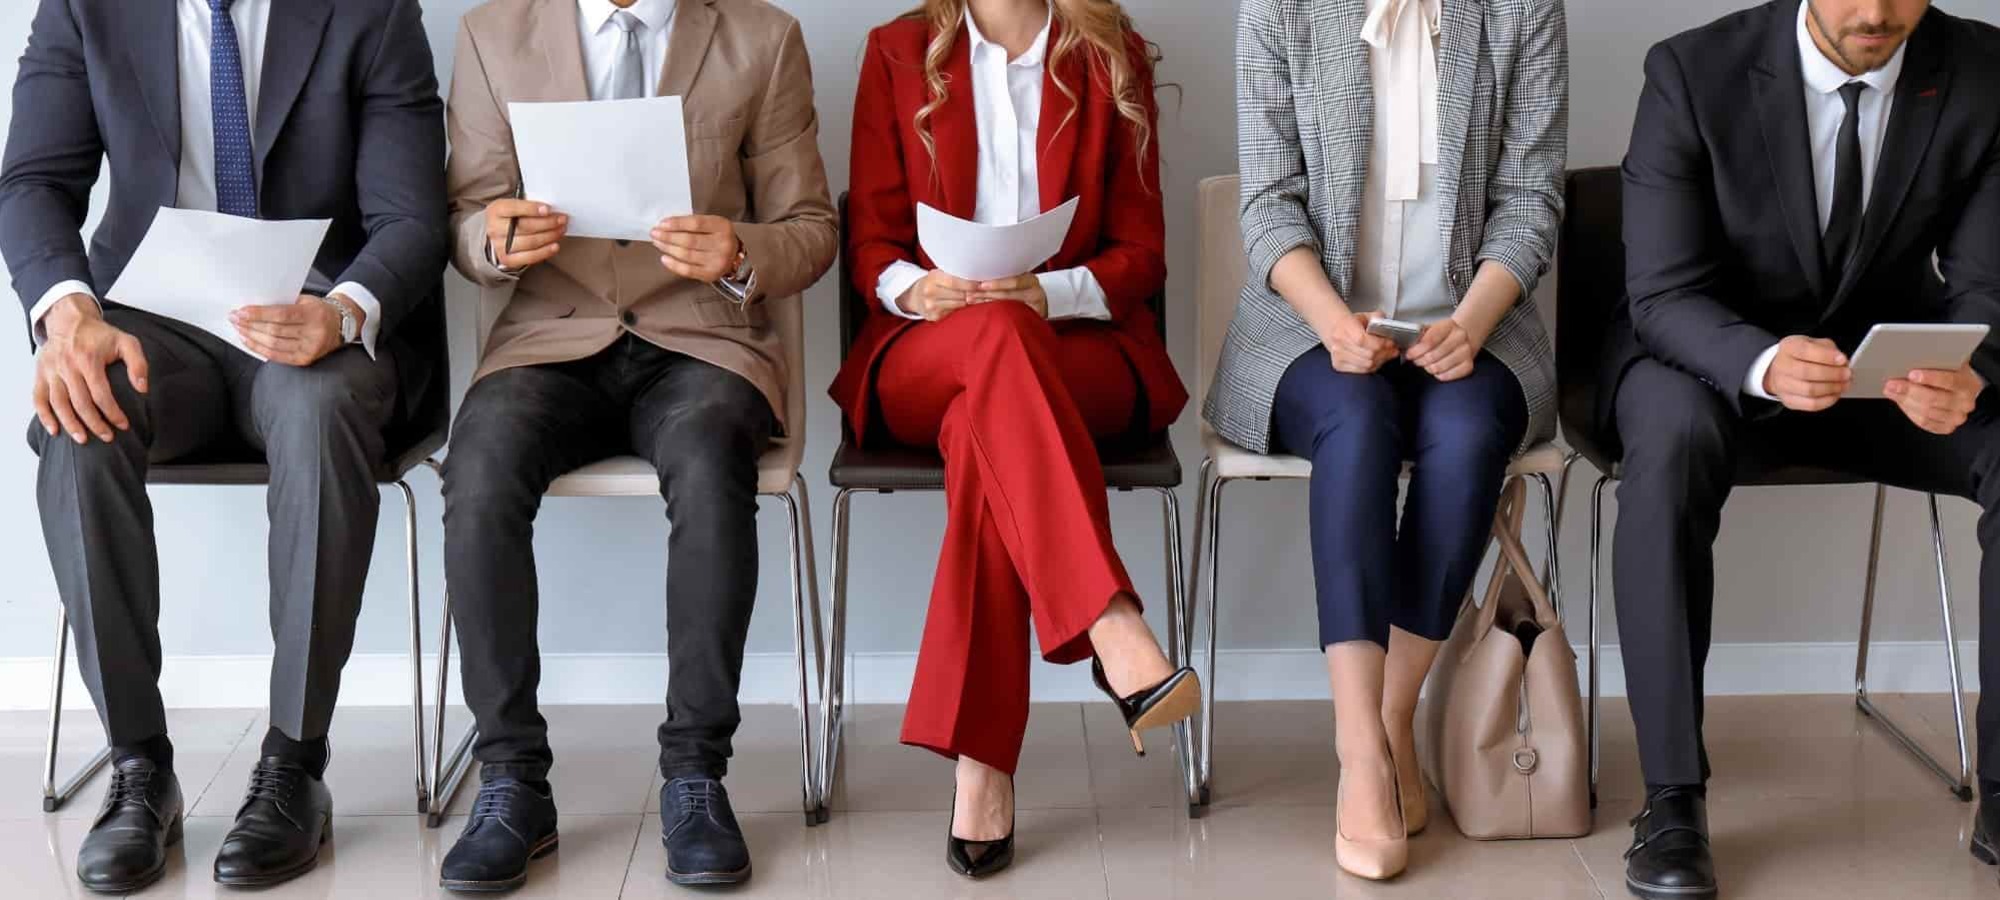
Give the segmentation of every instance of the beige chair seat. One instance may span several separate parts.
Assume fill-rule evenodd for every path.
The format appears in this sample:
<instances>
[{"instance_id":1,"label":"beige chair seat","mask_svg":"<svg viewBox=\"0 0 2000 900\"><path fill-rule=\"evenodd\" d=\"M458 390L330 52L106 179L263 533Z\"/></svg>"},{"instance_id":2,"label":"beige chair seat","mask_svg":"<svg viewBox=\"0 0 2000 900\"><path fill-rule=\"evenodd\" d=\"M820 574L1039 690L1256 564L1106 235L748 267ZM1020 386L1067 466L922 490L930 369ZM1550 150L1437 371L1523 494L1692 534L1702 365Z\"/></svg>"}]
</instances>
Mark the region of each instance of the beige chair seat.
<instances>
[{"instance_id":1,"label":"beige chair seat","mask_svg":"<svg viewBox=\"0 0 2000 900\"><path fill-rule=\"evenodd\" d=\"M548 496L579 497L652 496L659 493L658 475L649 462L637 456L620 456L599 461L572 471L555 480L546 492ZM774 446L759 459L757 493L764 495L780 495L786 492L799 468L803 450L803 441L791 441Z\"/></svg>"},{"instance_id":2,"label":"beige chair seat","mask_svg":"<svg viewBox=\"0 0 2000 900\"><path fill-rule=\"evenodd\" d=\"M1306 479L1311 475L1312 463L1301 457L1284 454L1260 454L1235 445L1218 435L1207 423L1202 423L1201 438L1205 454L1211 460L1214 476L1224 479ZM1564 452L1553 443L1541 443L1513 459L1508 469L1508 476L1560 473L1565 460ZM1403 473L1408 474L1410 465L1406 462Z\"/></svg>"}]
</instances>

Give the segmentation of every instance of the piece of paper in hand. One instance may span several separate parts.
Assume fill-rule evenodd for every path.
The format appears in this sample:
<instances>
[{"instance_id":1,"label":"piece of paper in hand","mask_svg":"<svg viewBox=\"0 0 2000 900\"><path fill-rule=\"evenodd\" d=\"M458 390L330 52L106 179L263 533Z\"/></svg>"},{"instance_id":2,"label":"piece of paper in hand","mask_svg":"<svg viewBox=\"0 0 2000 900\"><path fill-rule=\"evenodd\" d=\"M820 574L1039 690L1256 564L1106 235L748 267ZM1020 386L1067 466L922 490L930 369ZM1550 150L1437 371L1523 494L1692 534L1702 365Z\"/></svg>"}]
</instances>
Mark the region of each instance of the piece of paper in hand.
<instances>
[{"instance_id":1,"label":"piece of paper in hand","mask_svg":"<svg viewBox=\"0 0 2000 900\"><path fill-rule=\"evenodd\" d=\"M331 221L327 220L259 220L208 212L162 207L125 268L105 296L109 301L191 324L262 360L263 356L249 349L229 320L229 312L244 306L296 303Z\"/></svg>"},{"instance_id":2,"label":"piece of paper in hand","mask_svg":"<svg viewBox=\"0 0 2000 900\"><path fill-rule=\"evenodd\" d=\"M643 99L577 102L509 103L509 112L525 196L569 217L567 236L645 241L661 218L693 214L682 98L672 96Z\"/></svg>"},{"instance_id":3,"label":"piece of paper in hand","mask_svg":"<svg viewBox=\"0 0 2000 900\"><path fill-rule=\"evenodd\" d=\"M1032 272L1060 251L1080 202L1075 197L1056 208L1015 225L999 226L981 224L952 216L925 204L918 204L917 219L920 245L938 270L968 281L998 280Z\"/></svg>"}]
</instances>

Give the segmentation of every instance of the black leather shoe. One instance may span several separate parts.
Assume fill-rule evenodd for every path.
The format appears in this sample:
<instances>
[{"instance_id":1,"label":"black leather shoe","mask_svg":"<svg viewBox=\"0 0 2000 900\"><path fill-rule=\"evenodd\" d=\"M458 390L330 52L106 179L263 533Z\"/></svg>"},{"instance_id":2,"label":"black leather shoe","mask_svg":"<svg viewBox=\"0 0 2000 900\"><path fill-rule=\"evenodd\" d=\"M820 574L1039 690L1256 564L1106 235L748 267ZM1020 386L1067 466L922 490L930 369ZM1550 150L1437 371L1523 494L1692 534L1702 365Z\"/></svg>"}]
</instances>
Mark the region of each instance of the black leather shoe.
<instances>
[{"instance_id":1,"label":"black leather shoe","mask_svg":"<svg viewBox=\"0 0 2000 900\"><path fill-rule=\"evenodd\" d=\"M77 861L77 876L84 887L93 891L112 893L135 891L156 882L166 870L167 849L182 840L183 799L175 776L148 759L135 757L117 763L99 815L82 843Z\"/></svg>"},{"instance_id":2,"label":"black leather shoe","mask_svg":"<svg viewBox=\"0 0 2000 900\"><path fill-rule=\"evenodd\" d=\"M1975 818L1975 824L1969 851L1977 860L1987 865L2000 864L2000 839L2000 816L2000 794L1986 794L1981 799Z\"/></svg>"},{"instance_id":3,"label":"black leather shoe","mask_svg":"<svg viewBox=\"0 0 2000 900\"><path fill-rule=\"evenodd\" d=\"M698 776L673 778L662 787L660 799L663 819L662 841L667 853L666 877L673 883L683 885L737 884L747 881L752 873L749 852L722 783L716 779Z\"/></svg>"},{"instance_id":4,"label":"black leather shoe","mask_svg":"<svg viewBox=\"0 0 2000 900\"><path fill-rule=\"evenodd\" d=\"M1626 851L1628 890L1635 896L1652 900L1680 900L1684 898L1711 898L1717 895L1717 883L1709 843L1704 799L1695 787L1673 786L1653 792L1642 811L1630 821L1634 829L1633 845Z\"/></svg>"},{"instance_id":5,"label":"black leather shoe","mask_svg":"<svg viewBox=\"0 0 2000 900\"><path fill-rule=\"evenodd\" d=\"M1157 684L1127 696L1120 696L1111 686L1099 660L1092 658L1092 678L1098 688L1114 702L1124 720L1137 755L1144 757L1143 731L1170 726L1189 718L1197 712L1201 702L1201 687L1198 676L1192 668L1182 667Z\"/></svg>"},{"instance_id":6,"label":"black leather shoe","mask_svg":"<svg viewBox=\"0 0 2000 900\"><path fill-rule=\"evenodd\" d=\"M309 872L316 866L321 847L330 836L331 796L323 781L298 765L276 757L264 757L253 771L246 796L236 815L235 823L224 839L214 863L214 880L221 884L239 886L266 886L281 883Z\"/></svg>"},{"instance_id":7,"label":"black leather shoe","mask_svg":"<svg viewBox=\"0 0 2000 900\"><path fill-rule=\"evenodd\" d=\"M551 795L542 794L515 778L495 777L483 782L464 831L440 866L440 886L453 891L491 892L509 890L526 882L528 862L557 850L557 810Z\"/></svg>"},{"instance_id":8,"label":"black leather shoe","mask_svg":"<svg viewBox=\"0 0 2000 900\"><path fill-rule=\"evenodd\" d=\"M1008 832L1003 838L993 841L977 841L958 838L955 833L956 788L954 788L953 814L948 817L947 863L950 868L959 875L976 880L992 875L1010 866L1014 856L1014 824L1011 820Z\"/></svg>"}]
</instances>

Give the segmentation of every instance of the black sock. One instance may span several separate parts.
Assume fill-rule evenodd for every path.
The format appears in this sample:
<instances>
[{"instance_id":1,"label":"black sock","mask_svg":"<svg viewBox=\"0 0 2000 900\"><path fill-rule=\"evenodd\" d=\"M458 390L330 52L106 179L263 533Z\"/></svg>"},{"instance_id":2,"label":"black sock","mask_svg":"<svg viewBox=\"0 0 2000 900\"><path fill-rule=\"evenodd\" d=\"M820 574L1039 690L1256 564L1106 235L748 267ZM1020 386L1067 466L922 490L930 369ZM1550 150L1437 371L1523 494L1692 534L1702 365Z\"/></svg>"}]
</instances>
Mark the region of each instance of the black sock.
<instances>
[{"instance_id":1,"label":"black sock","mask_svg":"<svg viewBox=\"0 0 2000 900\"><path fill-rule=\"evenodd\" d=\"M263 740L261 755L265 757L274 757L303 767L316 778L322 778L329 761L330 747L326 737L303 741L292 739L274 726L268 728Z\"/></svg>"},{"instance_id":2,"label":"black sock","mask_svg":"<svg viewBox=\"0 0 2000 900\"><path fill-rule=\"evenodd\" d=\"M172 771L174 754L173 747L167 735L161 734L134 743L113 746L113 765L133 758L143 758L151 760L160 770Z\"/></svg>"},{"instance_id":3,"label":"black sock","mask_svg":"<svg viewBox=\"0 0 2000 900\"><path fill-rule=\"evenodd\" d=\"M1994 797L2000 794L2000 780L1994 780L1981 777L1977 780L1981 797Z\"/></svg>"}]
</instances>

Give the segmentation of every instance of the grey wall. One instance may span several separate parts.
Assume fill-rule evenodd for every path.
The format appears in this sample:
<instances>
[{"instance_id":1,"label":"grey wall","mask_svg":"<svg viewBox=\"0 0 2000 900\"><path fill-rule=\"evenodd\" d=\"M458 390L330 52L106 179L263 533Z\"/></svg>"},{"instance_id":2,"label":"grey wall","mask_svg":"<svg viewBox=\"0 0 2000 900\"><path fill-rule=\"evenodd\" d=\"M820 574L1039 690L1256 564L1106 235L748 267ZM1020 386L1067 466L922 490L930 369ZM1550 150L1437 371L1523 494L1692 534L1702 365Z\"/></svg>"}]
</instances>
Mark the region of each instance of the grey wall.
<instances>
[{"instance_id":1,"label":"grey wall","mask_svg":"<svg viewBox=\"0 0 2000 900\"><path fill-rule=\"evenodd\" d=\"M1867 489L1765 490L1740 493L1727 514L1719 555L1718 641L1851 641L1866 535ZM538 551L544 592L543 647L550 652L663 652L664 517L657 500L549 500L539 523ZM1217 0L1126 0L1142 31L1166 53L1160 79L1181 85L1181 102L1165 94L1161 139L1165 153L1171 277L1170 343L1184 373L1192 378L1193 197L1200 178L1234 171L1232 40L1236 4ZM260 490L165 488L155 491L165 593L161 627L168 654L266 653L263 507ZM1640 60L1649 43L1742 5L1732 0L1572 0L1569 10L1573 64L1572 166L1615 163L1623 151L1640 82ZM1224 574L1233 584L1223 643L1234 648L1306 647L1314 631L1303 503L1297 487L1247 485L1232 492ZM902 495L855 502L853 647L862 652L914 651L942 521L938 497ZM34 511L34 460L22 441L7 436L0 447L0 569L9 574L0 599L0 658L45 654L56 598ZM782 0L804 23L817 73L825 160L839 190L847 170L849 118L860 49L867 29L912 5L913 0ZM1900 493L1892 500L1883 582L1882 638L1928 639L1930 568L1918 497ZM838 434L834 409L820 391L837 367L834 285L828 278L808 296L808 382L814 388L807 459L824 572L831 492L823 476ZM400 500L386 499L358 652L394 653L402 647ZM1127 562L1148 598L1160 598L1162 567L1157 504L1137 497L1114 497L1112 506ZM0 422L27 423L30 363L17 319L0 329ZM1957 554L1952 571L1970 625L1977 555L1970 504L1947 500L1946 516ZM784 583L767 576L750 650L780 653L790 648ZM425 472L416 478L426 586L434 603L440 583L437 483ZM1583 596L1586 542L1583 491L1574 491L1565 537L1567 598ZM472 0L431 0L426 19L441 74L447 73L458 17ZM461 386L471 350L470 291L453 276L454 349ZM35 0L0 3L0 49L23 47ZM762 523L766 559L783 559L782 513L767 505ZM1953 11L2000 22L2000 0L1953 0ZM1177 431L1191 477L1198 458L1191 409Z\"/></svg>"}]
</instances>

